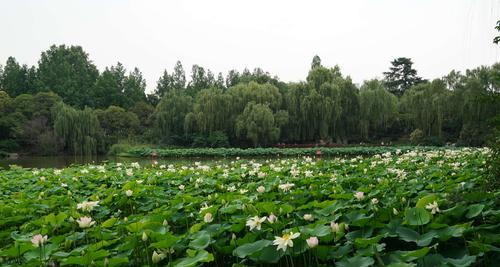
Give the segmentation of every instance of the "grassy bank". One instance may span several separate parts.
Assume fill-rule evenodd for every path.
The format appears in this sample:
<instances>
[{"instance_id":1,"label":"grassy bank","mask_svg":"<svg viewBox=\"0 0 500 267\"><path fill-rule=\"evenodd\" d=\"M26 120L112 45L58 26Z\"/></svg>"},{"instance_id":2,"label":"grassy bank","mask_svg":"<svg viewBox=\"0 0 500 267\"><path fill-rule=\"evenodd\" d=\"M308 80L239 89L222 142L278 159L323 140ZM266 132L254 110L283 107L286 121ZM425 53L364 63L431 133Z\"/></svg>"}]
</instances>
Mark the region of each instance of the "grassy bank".
<instances>
[{"instance_id":1,"label":"grassy bank","mask_svg":"<svg viewBox=\"0 0 500 267\"><path fill-rule=\"evenodd\" d=\"M245 149L239 148L162 148L140 147L129 147L126 149L115 149L111 151L113 155L128 157L149 157L154 154L160 157L248 157L279 156L289 157L292 156L315 156L320 151L321 156L346 156L369 155L379 154L389 152L393 153L399 151L407 151L417 148L413 146L387 146L361 147L343 147L327 148L323 147L305 148L249 148ZM439 150L445 148L433 147L417 147L422 150Z\"/></svg>"}]
</instances>

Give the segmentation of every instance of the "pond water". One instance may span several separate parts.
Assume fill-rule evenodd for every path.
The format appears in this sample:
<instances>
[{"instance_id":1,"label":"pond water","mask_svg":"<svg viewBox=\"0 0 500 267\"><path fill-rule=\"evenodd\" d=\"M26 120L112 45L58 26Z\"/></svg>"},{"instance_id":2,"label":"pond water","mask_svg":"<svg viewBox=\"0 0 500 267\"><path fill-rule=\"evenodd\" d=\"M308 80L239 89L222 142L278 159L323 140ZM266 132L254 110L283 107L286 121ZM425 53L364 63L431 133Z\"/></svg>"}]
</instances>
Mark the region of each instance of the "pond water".
<instances>
[{"instance_id":1,"label":"pond water","mask_svg":"<svg viewBox=\"0 0 500 267\"><path fill-rule=\"evenodd\" d=\"M69 166L73 164L97 164L109 162L120 162L125 163L138 162L142 165L152 164L152 160L148 158L114 157L115 156L94 156L90 157L74 156L21 156L16 159L0 158L0 168L8 169L10 165L15 165L27 168L61 168ZM216 160L221 161L227 161L234 160L231 158L162 158L157 160L159 164L164 164L183 163L181 162L190 163L197 161L212 161Z\"/></svg>"}]
</instances>

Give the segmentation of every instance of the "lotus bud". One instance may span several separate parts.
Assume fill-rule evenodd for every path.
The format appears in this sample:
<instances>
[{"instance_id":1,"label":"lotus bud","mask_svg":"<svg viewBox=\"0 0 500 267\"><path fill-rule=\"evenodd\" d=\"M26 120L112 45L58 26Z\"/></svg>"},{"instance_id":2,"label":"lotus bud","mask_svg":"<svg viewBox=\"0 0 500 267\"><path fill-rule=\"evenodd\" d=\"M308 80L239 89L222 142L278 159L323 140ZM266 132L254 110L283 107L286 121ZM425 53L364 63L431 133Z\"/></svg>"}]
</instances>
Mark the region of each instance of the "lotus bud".
<instances>
[{"instance_id":1,"label":"lotus bud","mask_svg":"<svg viewBox=\"0 0 500 267\"><path fill-rule=\"evenodd\" d=\"M318 238L315 236L313 236L311 237L306 240L307 244L310 248L313 248L317 246L319 242Z\"/></svg>"},{"instance_id":2,"label":"lotus bud","mask_svg":"<svg viewBox=\"0 0 500 267\"><path fill-rule=\"evenodd\" d=\"M144 233L143 231L142 236L142 241L145 242L148 240L148 237L145 231Z\"/></svg>"},{"instance_id":3,"label":"lotus bud","mask_svg":"<svg viewBox=\"0 0 500 267\"><path fill-rule=\"evenodd\" d=\"M156 264L157 263L161 261L162 259L161 255L159 254L155 251L154 251L152 255L152 262Z\"/></svg>"}]
</instances>

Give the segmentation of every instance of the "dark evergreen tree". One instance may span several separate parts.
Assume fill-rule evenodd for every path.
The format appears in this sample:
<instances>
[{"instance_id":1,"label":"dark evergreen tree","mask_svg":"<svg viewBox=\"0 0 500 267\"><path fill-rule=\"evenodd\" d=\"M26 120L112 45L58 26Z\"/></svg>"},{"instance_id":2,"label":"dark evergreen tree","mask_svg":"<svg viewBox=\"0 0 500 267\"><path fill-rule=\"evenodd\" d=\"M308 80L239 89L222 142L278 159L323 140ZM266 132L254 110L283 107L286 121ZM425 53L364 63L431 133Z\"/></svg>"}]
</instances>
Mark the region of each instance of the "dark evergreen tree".
<instances>
[{"instance_id":1,"label":"dark evergreen tree","mask_svg":"<svg viewBox=\"0 0 500 267\"><path fill-rule=\"evenodd\" d=\"M392 93L398 96L402 96L406 90L410 88L410 87L419 83L424 82L422 78L417 75L417 71L412 68L413 63L410 58L401 57L396 59L391 62L392 67L390 67L390 72L384 72L386 83L385 83L388 90Z\"/></svg>"}]
</instances>

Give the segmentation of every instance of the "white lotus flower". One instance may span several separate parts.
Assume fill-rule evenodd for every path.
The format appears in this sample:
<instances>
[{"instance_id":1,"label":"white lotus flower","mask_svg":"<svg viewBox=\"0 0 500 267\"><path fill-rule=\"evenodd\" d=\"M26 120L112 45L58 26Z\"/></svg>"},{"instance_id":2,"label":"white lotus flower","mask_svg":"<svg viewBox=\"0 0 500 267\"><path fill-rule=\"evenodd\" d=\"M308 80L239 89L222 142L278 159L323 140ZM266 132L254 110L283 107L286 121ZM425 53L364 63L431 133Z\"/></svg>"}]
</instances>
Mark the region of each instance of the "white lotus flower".
<instances>
[{"instance_id":1,"label":"white lotus flower","mask_svg":"<svg viewBox=\"0 0 500 267\"><path fill-rule=\"evenodd\" d=\"M364 199L364 192L359 191L355 193L354 195L355 199L356 197L358 201L360 201Z\"/></svg>"},{"instance_id":2,"label":"white lotus flower","mask_svg":"<svg viewBox=\"0 0 500 267\"><path fill-rule=\"evenodd\" d=\"M295 184L291 183L284 183L286 184L281 184L277 187L285 192L289 191L291 188L295 186Z\"/></svg>"},{"instance_id":3,"label":"white lotus flower","mask_svg":"<svg viewBox=\"0 0 500 267\"><path fill-rule=\"evenodd\" d=\"M333 221L330 224L331 229L333 233L338 233L340 230L340 225L337 223Z\"/></svg>"},{"instance_id":4,"label":"white lotus flower","mask_svg":"<svg viewBox=\"0 0 500 267\"><path fill-rule=\"evenodd\" d=\"M300 233L295 233L292 232L284 234L282 237L276 236L275 235L275 240L273 241L273 245L277 245L277 250L281 250L286 251L287 247L293 247L293 242L292 240L300 236Z\"/></svg>"},{"instance_id":5,"label":"white lotus flower","mask_svg":"<svg viewBox=\"0 0 500 267\"><path fill-rule=\"evenodd\" d=\"M431 214L435 214L439 212L440 212L440 210L438 206L438 204L435 200L433 203L430 203L426 205L426 209L427 209L431 210Z\"/></svg>"},{"instance_id":6,"label":"white lotus flower","mask_svg":"<svg viewBox=\"0 0 500 267\"><path fill-rule=\"evenodd\" d=\"M99 201L83 201L82 203L78 203L77 205L77 209L80 209L84 211L89 211L93 210L94 207L98 206Z\"/></svg>"},{"instance_id":7,"label":"white lotus flower","mask_svg":"<svg viewBox=\"0 0 500 267\"><path fill-rule=\"evenodd\" d=\"M131 190L126 190L125 193L127 196L127 197L131 197L133 195L133 191Z\"/></svg>"},{"instance_id":8,"label":"white lotus flower","mask_svg":"<svg viewBox=\"0 0 500 267\"><path fill-rule=\"evenodd\" d=\"M94 222L91 217L87 217L86 216L82 217L76 221L79 225L80 228L88 228L94 225L95 224L95 220Z\"/></svg>"},{"instance_id":9,"label":"white lotus flower","mask_svg":"<svg viewBox=\"0 0 500 267\"><path fill-rule=\"evenodd\" d=\"M264 193L265 191L265 187L264 186L260 186L257 188L257 192L260 193Z\"/></svg>"},{"instance_id":10,"label":"white lotus flower","mask_svg":"<svg viewBox=\"0 0 500 267\"><path fill-rule=\"evenodd\" d=\"M205 214L204 217L204 221L205 223L209 223L213 221L213 215L209 212Z\"/></svg>"},{"instance_id":11,"label":"white lotus flower","mask_svg":"<svg viewBox=\"0 0 500 267\"><path fill-rule=\"evenodd\" d=\"M255 216L246 221L246 227L247 225L250 229L250 231L254 229L261 230L261 224L265 222L267 218L266 216L260 218L257 216Z\"/></svg>"},{"instance_id":12,"label":"white lotus flower","mask_svg":"<svg viewBox=\"0 0 500 267\"><path fill-rule=\"evenodd\" d=\"M160 252L161 253L157 253L155 250L152 255L152 262L156 264L157 263L161 261L165 256L164 254Z\"/></svg>"},{"instance_id":13,"label":"white lotus flower","mask_svg":"<svg viewBox=\"0 0 500 267\"><path fill-rule=\"evenodd\" d=\"M311 214L304 214L303 217L304 220L308 221L312 221L313 219L313 215Z\"/></svg>"}]
</instances>

